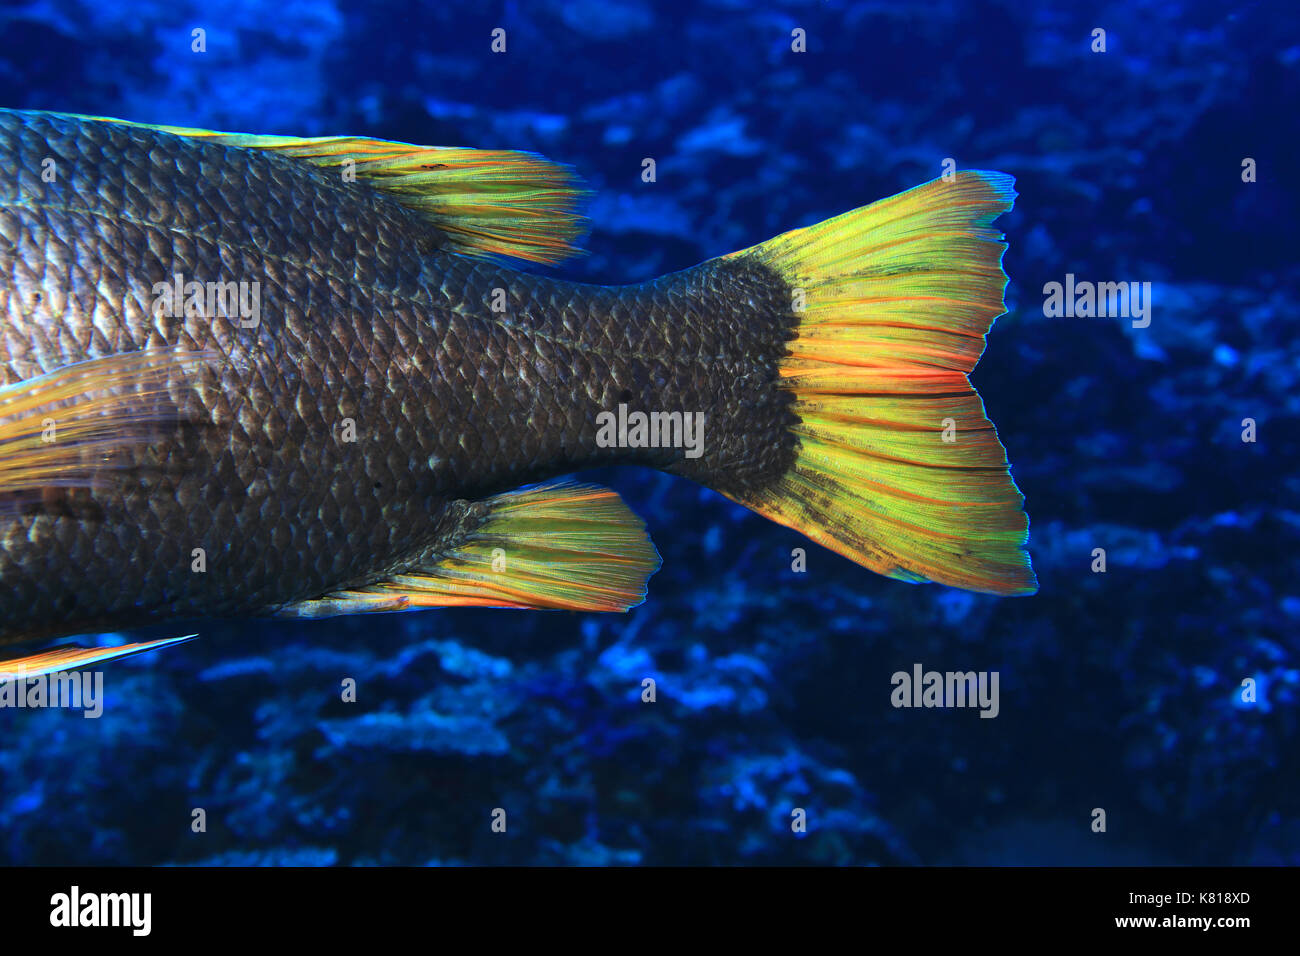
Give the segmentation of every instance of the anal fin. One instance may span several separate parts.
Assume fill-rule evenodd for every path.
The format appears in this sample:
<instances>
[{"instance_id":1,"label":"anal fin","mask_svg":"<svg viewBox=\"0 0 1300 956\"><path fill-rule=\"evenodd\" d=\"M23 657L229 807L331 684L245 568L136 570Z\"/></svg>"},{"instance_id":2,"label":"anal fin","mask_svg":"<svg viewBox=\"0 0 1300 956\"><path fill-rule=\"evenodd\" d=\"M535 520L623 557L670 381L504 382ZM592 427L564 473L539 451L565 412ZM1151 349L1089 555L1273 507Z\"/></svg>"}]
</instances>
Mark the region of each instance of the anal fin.
<instances>
[{"instance_id":1,"label":"anal fin","mask_svg":"<svg viewBox=\"0 0 1300 956\"><path fill-rule=\"evenodd\" d=\"M282 609L277 616L314 618L352 613L457 606L605 611L626 611L644 601L646 581L660 566L660 557L645 532L644 524L613 491L598 486L561 482L521 490L485 499L486 514L446 550L417 567L362 588L339 591Z\"/></svg>"}]
</instances>

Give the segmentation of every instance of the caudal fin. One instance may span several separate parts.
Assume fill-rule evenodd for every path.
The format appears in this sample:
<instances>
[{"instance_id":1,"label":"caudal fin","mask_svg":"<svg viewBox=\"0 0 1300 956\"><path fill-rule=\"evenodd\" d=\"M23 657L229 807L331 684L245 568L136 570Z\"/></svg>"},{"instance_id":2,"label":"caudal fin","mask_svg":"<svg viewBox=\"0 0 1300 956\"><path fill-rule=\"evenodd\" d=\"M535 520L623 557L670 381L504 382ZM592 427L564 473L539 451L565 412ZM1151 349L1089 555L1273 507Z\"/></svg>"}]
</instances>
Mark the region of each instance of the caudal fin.
<instances>
[{"instance_id":1,"label":"caudal fin","mask_svg":"<svg viewBox=\"0 0 1300 956\"><path fill-rule=\"evenodd\" d=\"M967 376L981 356L992 321L1005 312L1004 236L990 225L1015 202L1014 179L1003 173L966 170L803 229L796 230L730 256L763 264L787 282L798 327L780 367L780 386L793 392L798 448L793 465L778 481L736 500L881 574L913 582L930 581L998 595L1031 594L1038 586L1025 549L1029 523L999 438Z\"/></svg>"}]
</instances>

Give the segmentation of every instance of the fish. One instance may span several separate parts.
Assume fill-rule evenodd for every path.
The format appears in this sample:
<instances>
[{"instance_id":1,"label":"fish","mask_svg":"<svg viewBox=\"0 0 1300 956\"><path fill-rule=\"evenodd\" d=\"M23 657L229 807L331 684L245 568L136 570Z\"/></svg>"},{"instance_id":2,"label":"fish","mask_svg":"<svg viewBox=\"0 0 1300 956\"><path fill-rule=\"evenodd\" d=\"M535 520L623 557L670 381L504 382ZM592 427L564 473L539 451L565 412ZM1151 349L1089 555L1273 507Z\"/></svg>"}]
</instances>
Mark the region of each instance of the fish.
<instances>
[{"instance_id":1,"label":"fish","mask_svg":"<svg viewBox=\"0 0 1300 956\"><path fill-rule=\"evenodd\" d=\"M1002 443L969 379L994 320L1006 311L1005 237L992 223L1015 204L1014 178L998 171L960 170L879 201L674 273L623 287L576 283L538 273L578 254L588 192L572 168L526 151L423 146L357 136L296 137L233 133L40 111L0 110L0 245L0 644L6 647L172 622L254 618L309 618L459 605L625 612L641 603L661 560L641 520L614 491L565 477L610 464L651 467L697 482L883 576L1005 596L1036 592L1025 510ZM71 659L58 648L6 662L35 669ZM86 651L81 661L111 658L112 648Z\"/></svg>"}]
</instances>

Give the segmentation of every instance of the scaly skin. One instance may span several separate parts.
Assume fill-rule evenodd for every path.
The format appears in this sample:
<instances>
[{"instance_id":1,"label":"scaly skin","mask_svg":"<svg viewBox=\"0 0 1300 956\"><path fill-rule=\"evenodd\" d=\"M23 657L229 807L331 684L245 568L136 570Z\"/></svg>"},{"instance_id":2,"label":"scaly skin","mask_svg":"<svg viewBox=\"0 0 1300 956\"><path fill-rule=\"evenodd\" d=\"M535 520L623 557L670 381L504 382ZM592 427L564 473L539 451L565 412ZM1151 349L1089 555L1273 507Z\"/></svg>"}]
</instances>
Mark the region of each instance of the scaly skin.
<instances>
[{"instance_id":1,"label":"scaly skin","mask_svg":"<svg viewBox=\"0 0 1300 956\"><path fill-rule=\"evenodd\" d=\"M793 324L786 285L763 267L735 260L713 262L642 285L612 288L550 280L441 251L438 231L367 184L264 151L238 149L150 130L34 113L0 112L0 298L0 385L12 384L78 361L128 351L174 346L214 350L220 358L166 390L188 423L152 445L131 447L124 479L103 489L61 489L17 514L0 510L0 643L169 620L263 614L338 589L371 583L408 567L416 555L451 545L467 519L463 502L585 467L624 462L662 467L737 495L775 480L794 460L788 393L776 388L777 364ZM595 415L622 402L633 409L705 412L705 456L686 460L680 451L597 448ZM189 282L260 282L261 324L250 330L224 317L155 318L153 287L179 273ZM489 309L495 288L505 289L506 311ZM196 548L206 551L206 574L191 570ZM40 178L46 157L56 163L56 182ZM347 418L355 422L356 442L342 441Z\"/></svg>"}]
</instances>

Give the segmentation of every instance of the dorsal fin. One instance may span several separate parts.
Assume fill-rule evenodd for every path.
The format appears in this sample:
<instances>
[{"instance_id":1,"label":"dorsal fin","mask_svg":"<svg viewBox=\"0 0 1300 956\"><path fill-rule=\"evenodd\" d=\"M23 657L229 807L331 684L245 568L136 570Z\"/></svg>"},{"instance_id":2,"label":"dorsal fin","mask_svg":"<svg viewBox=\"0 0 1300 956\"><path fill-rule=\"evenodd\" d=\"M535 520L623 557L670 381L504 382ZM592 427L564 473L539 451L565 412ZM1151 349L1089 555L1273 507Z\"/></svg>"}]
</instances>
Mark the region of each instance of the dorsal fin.
<instances>
[{"instance_id":1,"label":"dorsal fin","mask_svg":"<svg viewBox=\"0 0 1300 956\"><path fill-rule=\"evenodd\" d=\"M578 210L589 193L571 168L526 151L423 146L356 136L299 137L260 135L137 123L106 117L51 114L147 129L247 149L264 149L320 166L340 168L352 160L356 176L422 216L445 234L453 252L476 257L502 256L544 264L554 264L582 252L573 244L584 230L585 220Z\"/></svg>"}]
</instances>

